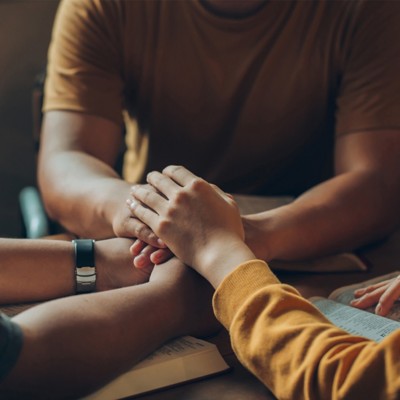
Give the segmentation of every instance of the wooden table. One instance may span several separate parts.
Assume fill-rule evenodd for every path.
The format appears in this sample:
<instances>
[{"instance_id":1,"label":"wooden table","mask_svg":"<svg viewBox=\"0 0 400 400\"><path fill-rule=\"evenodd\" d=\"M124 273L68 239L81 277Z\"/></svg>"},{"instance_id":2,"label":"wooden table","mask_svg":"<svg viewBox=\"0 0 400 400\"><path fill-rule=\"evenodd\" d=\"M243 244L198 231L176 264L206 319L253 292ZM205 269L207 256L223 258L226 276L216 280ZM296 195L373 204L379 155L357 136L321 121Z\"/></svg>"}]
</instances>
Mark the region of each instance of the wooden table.
<instances>
[{"instance_id":1,"label":"wooden table","mask_svg":"<svg viewBox=\"0 0 400 400\"><path fill-rule=\"evenodd\" d=\"M217 344L229 365L233 367L232 371L226 374L196 382L186 384L154 393L140 396L140 400L271 400L275 398L261 383L240 365L233 353L229 351L229 339L227 335L222 335L211 340ZM362 281L400 269L400 230L387 240L362 250L362 255L370 265L369 272L312 274L287 272L278 274L281 280L294 286L307 298L315 295L326 296L337 287Z\"/></svg>"}]
</instances>

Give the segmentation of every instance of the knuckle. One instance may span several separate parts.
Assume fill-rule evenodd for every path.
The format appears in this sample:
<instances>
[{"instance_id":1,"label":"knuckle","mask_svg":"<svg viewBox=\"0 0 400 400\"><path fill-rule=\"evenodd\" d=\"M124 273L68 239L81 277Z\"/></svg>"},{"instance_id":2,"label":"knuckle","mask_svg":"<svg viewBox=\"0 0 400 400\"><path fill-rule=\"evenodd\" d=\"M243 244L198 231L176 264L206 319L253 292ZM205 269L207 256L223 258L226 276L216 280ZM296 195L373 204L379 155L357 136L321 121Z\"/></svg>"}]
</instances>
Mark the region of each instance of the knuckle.
<instances>
[{"instance_id":1,"label":"knuckle","mask_svg":"<svg viewBox=\"0 0 400 400\"><path fill-rule=\"evenodd\" d=\"M388 296L384 296L384 294L379 300L379 304L380 302L381 306L385 306L389 304L390 302L390 297Z\"/></svg>"},{"instance_id":2,"label":"knuckle","mask_svg":"<svg viewBox=\"0 0 400 400\"><path fill-rule=\"evenodd\" d=\"M144 238L146 235L147 229L145 225L140 223L136 226L135 232L136 232L138 238Z\"/></svg>"},{"instance_id":3,"label":"knuckle","mask_svg":"<svg viewBox=\"0 0 400 400\"><path fill-rule=\"evenodd\" d=\"M146 188L146 190L142 190L142 202L146 203L146 199L147 201L149 197L149 192Z\"/></svg>"},{"instance_id":4,"label":"knuckle","mask_svg":"<svg viewBox=\"0 0 400 400\"><path fill-rule=\"evenodd\" d=\"M201 191L202 191L208 187L208 185L206 181L204 181L204 179L198 177L194 177L188 186L188 188L196 192Z\"/></svg>"},{"instance_id":5,"label":"knuckle","mask_svg":"<svg viewBox=\"0 0 400 400\"><path fill-rule=\"evenodd\" d=\"M189 196L188 192L182 189L176 191L172 197L171 195L169 211L172 210L174 213L178 207L186 203L189 197Z\"/></svg>"},{"instance_id":6,"label":"knuckle","mask_svg":"<svg viewBox=\"0 0 400 400\"><path fill-rule=\"evenodd\" d=\"M368 303L372 301L371 300L375 297L370 293L367 293L363 295L360 299L360 301L364 303Z\"/></svg>"},{"instance_id":7,"label":"knuckle","mask_svg":"<svg viewBox=\"0 0 400 400\"><path fill-rule=\"evenodd\" d=\"M149 182L155 182L157 179L157 173L154 171L152 171L148 173L146 177L146 181Z\"/></svg>"},{"instance_id":8,"label":"knuckle","mask_svg":"<svg viewBox=\"0 0 400 400\"><path fill-rule=\"evenodd\" d=\"M161 218L158 225L158 231L157 233L161 236L168 233L172 224L170 218Z\"/></svg>"},{"instance_id":9,"label":"knuckle","mask_svg":"<svg viewBox=\"0 0 400 400\"><path fill-rule=\"evenodd\" d=\"M165 213L165 218L168 220L174 220L177 215L179 207L179 203L174 203L169 206Z\"/></svg>"}]
</instances>

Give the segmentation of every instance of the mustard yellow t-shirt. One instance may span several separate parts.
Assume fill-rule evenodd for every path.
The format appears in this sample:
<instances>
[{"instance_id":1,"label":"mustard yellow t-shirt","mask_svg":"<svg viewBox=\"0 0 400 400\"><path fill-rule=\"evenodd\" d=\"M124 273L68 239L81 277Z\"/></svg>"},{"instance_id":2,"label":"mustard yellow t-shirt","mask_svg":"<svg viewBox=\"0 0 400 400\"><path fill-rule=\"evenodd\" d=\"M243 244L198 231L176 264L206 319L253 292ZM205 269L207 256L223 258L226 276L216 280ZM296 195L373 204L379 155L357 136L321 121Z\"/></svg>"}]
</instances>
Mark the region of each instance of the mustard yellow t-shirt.
<instances>
[{"instance_id":1,"label":"mustard yellow t-shirt","mask_svg":"<svg viewBox=\"0 0 400 400\"><path fill-rule=\"evenodd\" d=\"M128 132L137 123L139 133L148 149L142 168L126 170L128 180L152 169L159 170L169 164L182 164L195 173L231 192L296 195L333 174L333 149L335 137L361 131L376 131L387 128L400 128L400 2L363 0L343 1L269 1L254 15L240 19L216 16L199 1L63 0L57 15L49 55L44 110L69 110L101 116L120 124L126 109ZM133 150L139 141L129 137L128 146Z\"/></svg>"},{"instance_id":2,"label":"mustard yellow t-shirt","mask_svg":"<svg viewBox=\"0 0 400 400\"><path fill-rule=\"evenodd\" d=\"M216 316L229 331L233 348L240 361L253 373L280 399L300 400L304 399L327 400L345 399L352 400L394 400L400 398L400 330L393 332L380 343L349 334L331 324L311 303L303 298L293 287L281 284L263 261L255 260L241 265L225 278L214 294L213 305Z\"/></svg>"}]
</instances>

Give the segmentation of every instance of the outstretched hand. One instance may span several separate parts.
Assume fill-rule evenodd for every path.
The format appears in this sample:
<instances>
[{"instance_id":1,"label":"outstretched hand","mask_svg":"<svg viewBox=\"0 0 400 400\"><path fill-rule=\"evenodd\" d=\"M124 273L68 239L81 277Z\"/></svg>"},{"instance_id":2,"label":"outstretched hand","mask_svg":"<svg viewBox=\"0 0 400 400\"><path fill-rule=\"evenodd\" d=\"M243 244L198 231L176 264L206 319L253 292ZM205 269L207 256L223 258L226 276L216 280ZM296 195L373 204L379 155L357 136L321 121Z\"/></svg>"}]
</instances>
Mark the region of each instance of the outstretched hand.
<instances>
[{"instance_id":1,"label":"outstretched hand","mask_svg":"<svg viewBox=\"0 0 400 400\"><path fill-rule=\"evenodd\" d=\"M400 297L400 276L374 284L364 288L356 290L354 294L356 298L351 303L352 306L363 309L376 305L375 309L375 313L382 316L387 315L393 305Z\"/></svg>"}]
</instances>

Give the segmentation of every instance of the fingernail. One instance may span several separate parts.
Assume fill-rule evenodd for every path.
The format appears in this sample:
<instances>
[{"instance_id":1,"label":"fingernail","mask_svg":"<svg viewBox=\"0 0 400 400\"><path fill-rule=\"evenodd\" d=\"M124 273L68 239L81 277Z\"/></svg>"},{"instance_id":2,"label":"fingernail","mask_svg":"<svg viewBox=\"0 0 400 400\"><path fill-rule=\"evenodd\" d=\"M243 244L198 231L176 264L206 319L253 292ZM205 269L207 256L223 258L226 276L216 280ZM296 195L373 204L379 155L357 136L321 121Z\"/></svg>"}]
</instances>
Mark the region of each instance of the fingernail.
<instances>
[{"instance_id":1,"label":"fingernail","mask_svg":"<svg viewBox=\"0 0 400 400\"><path fill-rule=\"evenodd\" d=\"M131 201L129 205L130 209L133 210L136 208L137 204L137 202L133 201Z\"/></svg>"},{"instance_id":2,"label":"fingernail","mask_svg":"<svg viewBox=\"0 0 400 400\"><path fill-rule=\"evenodd\" d=\"M350 304L355 304L360 300L356 299L354 299L350 301Z\"/></svg>"},{"instance_id":3,"label":"fingernail","mask_svg":"<svg viewBox=\"0 0 400 400\"><path fill-rule=\"evenodd\" d=\"M165 245L165 244L162 239L158 238L157 241L158 245L164 247Z\"/></svg>"},{"instance_id":4,"label":"fingernail","mask_svg":"<svg viewBox=\"0 0 400 400\"><path fill-rule=\"evenodd\" d=\"M375 309L375 312L377 315L381 315L382 311L382 307L380 303L379 302Z\"/></svg>"},{"instance_id":5,"label":"fingernail","mask_svg":"<svg viewBox=\"0 0 400 400\"><path fill-rule=\"evenodd\" d=\"M133 185L132 187L131 185L130 191L133 192L136 190L137 190L138 186L139 185Z\"/></svg>"},{"instance_id":6,"label":"fingernail","mask_svg":"<svg viewBox=\"0 0 400 400\"><path fill-rule=\"evenodd\" d=\"M139 267L143 267L145 259L142 255L138 255L140 256L135 257L134 262L136 267L141 268Z\"/></svg>"}]
</instances>

